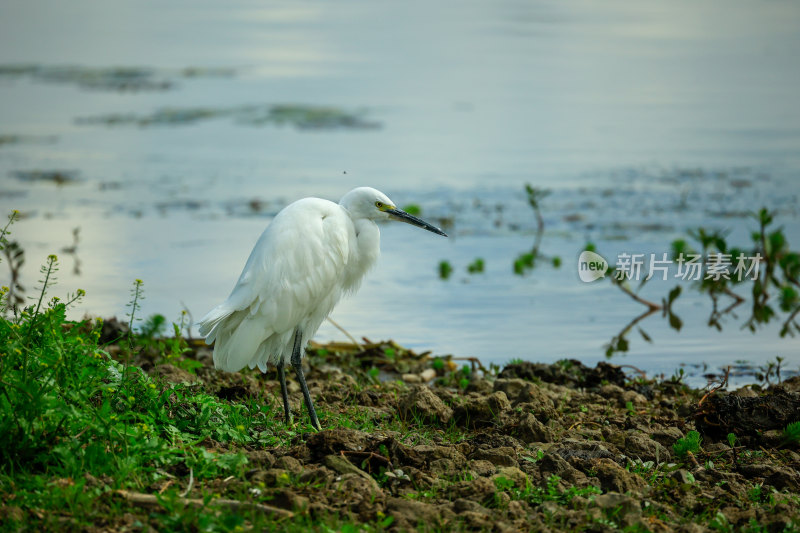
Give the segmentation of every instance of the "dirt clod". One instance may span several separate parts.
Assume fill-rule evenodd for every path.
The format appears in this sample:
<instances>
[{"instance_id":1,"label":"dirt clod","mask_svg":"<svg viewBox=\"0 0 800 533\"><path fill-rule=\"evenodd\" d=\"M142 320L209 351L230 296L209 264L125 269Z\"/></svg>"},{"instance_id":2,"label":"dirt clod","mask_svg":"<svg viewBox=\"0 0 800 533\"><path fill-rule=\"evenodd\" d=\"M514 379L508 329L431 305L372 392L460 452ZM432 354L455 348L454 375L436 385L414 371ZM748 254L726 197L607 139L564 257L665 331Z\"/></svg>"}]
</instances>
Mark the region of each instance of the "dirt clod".
<instances>
[{"instance_id":1,"label":"dirt clod","mask_svg":"<svg viewBox=\"0 0 800 533\"><path fill-rule=\"evenodd\" d=\"M412 420L417 419L421 421L433 422L448 423L453 415L453 410L449 407L437 396L433 393L429 387L418 386L402 396L398 401L398 405L401 416L406 420Z\"/></svg>"}]
</instances>

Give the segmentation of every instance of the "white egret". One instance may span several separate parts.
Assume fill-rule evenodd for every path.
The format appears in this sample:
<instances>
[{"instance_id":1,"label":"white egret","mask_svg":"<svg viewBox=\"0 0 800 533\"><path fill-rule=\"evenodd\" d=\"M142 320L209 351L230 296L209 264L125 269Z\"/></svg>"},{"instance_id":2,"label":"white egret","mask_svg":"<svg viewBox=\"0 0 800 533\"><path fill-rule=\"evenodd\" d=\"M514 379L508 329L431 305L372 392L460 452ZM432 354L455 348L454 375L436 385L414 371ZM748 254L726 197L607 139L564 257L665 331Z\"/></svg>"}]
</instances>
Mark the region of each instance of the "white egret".
<instances>
[{"instance_id":1,"label":"white egret","mask_svg":"<svg viewBox=\"0 0 800 533\"><path fill-rule=\"evenodd\" d=\"M230 296L199 321L199 331L208 344L214 343L213 359L216 368L231 372L258 366L265 373L268 363L277 367L286 419L292 421L285 375L285 366L291 364L295 370L312 424L318 430L320 426L303 372L301 363L306 345L343 295L356 291L366 273L379 256L380 233L376 221L391 219L406 222L443 236L447 236L442 230L400 209L384 194L374 188L360 187L347 193L338 204L318 198L307 198L296 201L279 212L259 238Z\"/></svg>"}]
</instances>

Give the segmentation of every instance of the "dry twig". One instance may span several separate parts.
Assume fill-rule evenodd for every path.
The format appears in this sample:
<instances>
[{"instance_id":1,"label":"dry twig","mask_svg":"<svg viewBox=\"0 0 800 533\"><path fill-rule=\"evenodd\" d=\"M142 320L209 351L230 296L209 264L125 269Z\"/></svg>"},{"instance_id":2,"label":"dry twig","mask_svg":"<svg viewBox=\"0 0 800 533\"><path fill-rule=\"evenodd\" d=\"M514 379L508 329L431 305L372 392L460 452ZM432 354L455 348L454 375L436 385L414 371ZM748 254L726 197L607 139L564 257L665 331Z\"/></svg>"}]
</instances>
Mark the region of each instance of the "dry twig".
<instances>
[{"instance_id":1,"label":"dry twig","mask_svg":"<svg viewBox=\"0 0 800 533\"><path fill-rule=\"evenodd\" d=\"M213 499L207 504L201 499L178 498L177 501L184 505L197 507L218 506L234 509L248 509L257 510L273 516L279 519L293 518L294 513L289 511L261 503L224 499ZM133 492L125 490L118 490L114 492L119 495L132 504L146 506L163 506L156 495Z\"/></svg>"}]
</instances>

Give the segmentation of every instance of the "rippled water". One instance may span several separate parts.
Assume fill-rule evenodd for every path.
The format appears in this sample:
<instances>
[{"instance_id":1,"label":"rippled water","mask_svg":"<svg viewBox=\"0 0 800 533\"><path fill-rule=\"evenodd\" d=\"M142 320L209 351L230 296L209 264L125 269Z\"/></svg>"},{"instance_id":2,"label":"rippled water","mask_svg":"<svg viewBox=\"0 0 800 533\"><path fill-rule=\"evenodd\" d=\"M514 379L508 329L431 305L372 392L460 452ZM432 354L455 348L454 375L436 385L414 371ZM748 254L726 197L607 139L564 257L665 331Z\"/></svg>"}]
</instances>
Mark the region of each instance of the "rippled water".
<instances>
[{"instance_id":1,"label":"rippled water","mask_svg":"<svg viewBox=\"0 0 800 533\"><path fill-rule=\"evenodd\" d=\"M392 338L415 349L477 357L501 364L514 357L548 361L570 356L589 362L603 358L604 345L643 309L608 283L582 284L576 274L577 255L588 240L610 260L620 253L662 253L691 227L730 228L730 240L745 246L752 223L745 214L763 205L775 209L794 248L800 243L798 204L800 185L799 7L790 2L672 2L667 5L593 2L327 3L197 2L112 4L51 1L0 5L0 207L26 215L13 229L28 255L23 283L31 289L45 255L72 244L72 228L80 227L77 256L61 253L60 291L84 288L88 295L77 312L123 315L132 279L145 280L144 312L177 318L184 305L196 318L228 294L257 236L275 212L292 199L312 195L335 199L355 185L368 184L386 191L399 205L419 204L425 217L454 221L448 241L403 225L383 228L383 257L357 296L341 304L332 316L357 337ZM720 333L706 325L711 302L687 289L674 308L685 324L678 334L657 314L638 324L652 342L633 331L629 353L617 360L657 373L671 374L681 363L706 364L712 371L741 359L760 365L780 354L790 369L800 364L798 339L779 339L777 324L755 334L739 329L750 314L744 304ZM525 182L554 191L542 204L546 225L543 252L563 258L561 269L543 265L522 279L511 272L513 259L532 245L535 221L523 195ZM658 301L675 283L652 281L641 294ZM449 260L456 272L447 282L437 278L438 261ZM486 261L486 273L469 276L465 267L478 256ZM342 336L328 324L317 334L320 341Z\"/></svg>"}]
</instances>

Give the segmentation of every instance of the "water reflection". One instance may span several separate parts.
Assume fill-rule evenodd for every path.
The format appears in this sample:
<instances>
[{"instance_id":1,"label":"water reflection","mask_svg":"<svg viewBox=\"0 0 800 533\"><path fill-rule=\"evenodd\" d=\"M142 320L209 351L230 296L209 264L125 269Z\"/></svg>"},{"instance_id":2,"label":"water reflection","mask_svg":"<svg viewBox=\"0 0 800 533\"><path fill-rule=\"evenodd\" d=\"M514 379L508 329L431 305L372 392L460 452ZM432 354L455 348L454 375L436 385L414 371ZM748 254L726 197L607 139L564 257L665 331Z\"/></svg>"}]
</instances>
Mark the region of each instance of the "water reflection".
<instances>
[{"instance_id":1,"label":"water reflection","mask_svg":"<svg viewBox=\"0 0 800 533\"><path fill-rule=\"evenodd\" d=\"M503 363L514 357L546 360L576 356L588 364L603 357L610 334L629 342L625 361L654 373L671 374L680 363L701 359L713 370L745 357L761 365L778 353L796 367L797 339L779 337L781 325L772 320L756 335L737 329L746 305L731 308L726 297L686 289L663 320L656 313L624 327L644 310L611 284L583 285L575 278L575 258L588 241L609 258L621 252L663 253L690 228L727 229L730 243L749 243L749 213L763 205L776 211L789 243L800 243L797 176L800 171L800 71L795 66L800 50L796 5L786 2L713 1L660 4L513 1L376 5L356 0L333 5L318 1L296 6L209 2L109 6L86 1L0 4L0 66L0 181L0 208L25 212L13 235L27 251L21 282L31 284L44 257L73 242L72 228L80 227L80 260L59 281L65 292L82 286L89 293L80 311L122 316L131 279L146 280L144 311L177 319L184 305L198 314L226 295L254 241L273 214L295 198L312 195L335 199L355 185L374 185L402 204L417 203L426 216L453 229L453 242L410 245L398 229L385 228L384 258L357 297L336 310L336 320L357 337L394 338L404 344ZM254 128L238 118L272 117L271 109L289 103L308 110L335 110L333 124L381 123L382 128ZM552 192L541 204L542 230L526 199L523 184ZM382 312L386 293L425 315L399 316ZM639 294L657 302L673 287L651 282ZM127 117L154 127L108 127L102 117ZM531 244L538 240L549 261L530 262ZM443 283L436 273L441 260L451 265L451 278ZM236 120L214 120L220 110L235 110ZM321 330L320 338L340 338L333 327ZM483 274L468 272L482 258Z\"/></svg>"}]
</instances>

